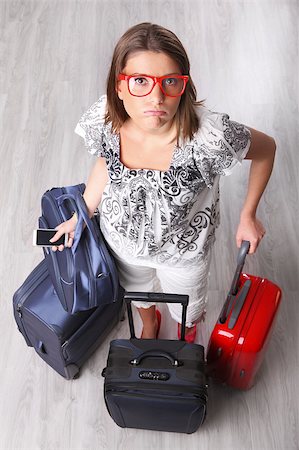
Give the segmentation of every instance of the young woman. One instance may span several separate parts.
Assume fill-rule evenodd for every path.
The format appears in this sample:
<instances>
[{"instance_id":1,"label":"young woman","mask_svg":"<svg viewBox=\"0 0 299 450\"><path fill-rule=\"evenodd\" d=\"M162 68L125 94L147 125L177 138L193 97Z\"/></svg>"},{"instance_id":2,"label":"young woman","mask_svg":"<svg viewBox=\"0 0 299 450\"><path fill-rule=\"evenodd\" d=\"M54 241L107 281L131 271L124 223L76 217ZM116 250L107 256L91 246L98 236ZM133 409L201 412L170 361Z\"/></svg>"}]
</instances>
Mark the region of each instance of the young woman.
<instances>
[{"instance_id":1,"label":"young woman","mask_svg":"<svg viewBox=\"0 0 299 450\"><path fill-rule=\"evenodd\" d=\"M256 216L257 206L271 174L276 146L273 139L263 133L231 120L227 114L212 112L196 100L196 90L191 78L189 60L181 43L174 33L160 26L149 23L141 23L129 29L120 39L115 48L107 84L107 95L100 98L81 118L75 131L84 138L88 151L98 157L89 177L84 197L91 217L99 205L101 230L116 259L121 283L127 291L154 291L155 276L159 279L163 291L189 295L186 338L191 343L196 337L196 324L203 319L205 311L208 272L215 231L219 221L219 177L230 173L232 168L244 158L252 160L247 193L241 213L236 237L237 247L243 239L250 241L250 253L254 252L266 231ZM142 339L157 337L161 317L154 304L136 303L143 323ZM72 245L77 218L75 217L59 225L53 242L65 232L70 234L68 246ZM180 333L181 306L169 304L168 308L172 317L178 322L178 333Z\"/></svg>"}]
</instances>

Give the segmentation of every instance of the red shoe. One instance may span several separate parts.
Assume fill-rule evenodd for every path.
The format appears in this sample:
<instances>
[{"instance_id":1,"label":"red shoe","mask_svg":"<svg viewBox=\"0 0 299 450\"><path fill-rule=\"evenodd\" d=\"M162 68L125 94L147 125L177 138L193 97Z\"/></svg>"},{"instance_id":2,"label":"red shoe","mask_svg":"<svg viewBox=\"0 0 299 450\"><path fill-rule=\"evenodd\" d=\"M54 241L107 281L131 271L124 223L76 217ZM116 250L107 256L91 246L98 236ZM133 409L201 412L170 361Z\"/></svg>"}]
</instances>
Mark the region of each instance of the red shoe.
<instances>
[{"instance_id":1,"label":"red shoe","mask_svg":"<svg viewBox=\"0 0 299 450\"><path fill-rule=\"evenodd\" d=\"M157 339L159 334L161 322L161 314L159 310L157 309L155 310L158 324L158 328L157 330L156 337Z\"/></svg>"},{"instance_id":2,"label":"red shoe","mask_svg":"<svg viewBox=\"0 0 299 450\"><path fill-rule=\"evenodd\" d=\"M185 335L185 341L189 343L194 343L196 336L196 325L194 325L193 329L190 333L186 334ZM181 338L180 323L179 325L178 323L178 339L182 339Z\"/></svg>"}]
</instances>

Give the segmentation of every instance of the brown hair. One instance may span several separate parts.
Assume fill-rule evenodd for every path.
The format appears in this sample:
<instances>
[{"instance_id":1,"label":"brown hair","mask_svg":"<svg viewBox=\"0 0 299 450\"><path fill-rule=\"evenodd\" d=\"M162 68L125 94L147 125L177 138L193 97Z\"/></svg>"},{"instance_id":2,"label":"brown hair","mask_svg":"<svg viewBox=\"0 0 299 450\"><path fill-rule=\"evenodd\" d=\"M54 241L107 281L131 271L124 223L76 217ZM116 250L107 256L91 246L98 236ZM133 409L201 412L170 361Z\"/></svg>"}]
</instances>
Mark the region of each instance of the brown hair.
<instances>
[{"instance_id":1,"label":"brown hair","mask_svg":"<svg viewBox=\"0 0 299 450\"><path fill-rule=\"evenodd\" d=\"M120 38L115 48L110 69L107 80L107 112L105 118L105 123L111 122L113 130L118 132L123 123L127 120L128 116L122 103L117 94L116 89L117 77L123 70L126 65L128 59L132 53L145 50L165 53L177 62L183 75L188 75L189 79L184 93L181 98L176 116L178 133L182 132L183 137L192 139L193 134L199 129L199 120L194 107L202 105L204 101L196 102L196 89L190 75L190 65L188 57L182 44L174 33L158 25L145 22L134 26L127 30L124 35Z\"/></svg>"}]
</instances>

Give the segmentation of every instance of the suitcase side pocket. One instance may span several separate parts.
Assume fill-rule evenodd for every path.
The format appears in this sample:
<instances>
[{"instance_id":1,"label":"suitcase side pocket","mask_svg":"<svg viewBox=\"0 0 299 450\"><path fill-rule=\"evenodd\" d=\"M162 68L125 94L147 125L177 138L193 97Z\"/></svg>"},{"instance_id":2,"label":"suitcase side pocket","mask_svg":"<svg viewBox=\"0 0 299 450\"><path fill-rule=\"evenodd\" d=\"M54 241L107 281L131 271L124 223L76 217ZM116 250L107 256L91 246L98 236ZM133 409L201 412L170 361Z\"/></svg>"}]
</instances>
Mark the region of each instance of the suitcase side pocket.
<instances>
[{"instance_id":1,"label":"suitcase side pocket","mask_svg":"<svg viewBox=\"0 0 299 450\"><path fill-rule=\"evenodd\" d=\"M111 330L120 320L122 313L122 302L120 299L119 301L105 306L96 308L95 310L87 320L63 345L62 351L67 364L69 364L74 362L80 366L96 349L104 340Z\"/></svg>"}]
</instances>

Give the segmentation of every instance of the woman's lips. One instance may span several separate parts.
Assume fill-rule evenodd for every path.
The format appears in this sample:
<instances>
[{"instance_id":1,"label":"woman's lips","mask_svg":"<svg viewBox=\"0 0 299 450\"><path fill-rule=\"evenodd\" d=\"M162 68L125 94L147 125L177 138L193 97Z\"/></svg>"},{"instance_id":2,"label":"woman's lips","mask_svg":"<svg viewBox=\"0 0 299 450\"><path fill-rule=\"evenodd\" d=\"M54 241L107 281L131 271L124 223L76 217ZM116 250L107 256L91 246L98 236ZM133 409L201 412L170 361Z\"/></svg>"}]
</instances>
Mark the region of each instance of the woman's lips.
<instances>
[{"instance_id":1,"label":"woman's lips","mask_svg":"<svg viewBox=\"0 0 299 450\"><path fill-rule=\"evenodd\" d=\"M166 111L165 111L149 110L144 112L145 115L154 116L162 116L166 114Z\"/></svg>"}]
</instances>

